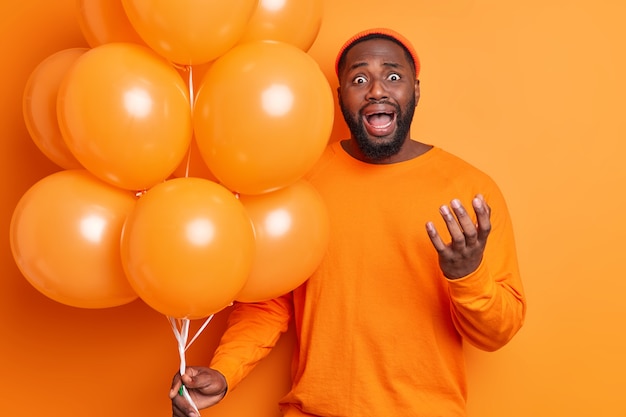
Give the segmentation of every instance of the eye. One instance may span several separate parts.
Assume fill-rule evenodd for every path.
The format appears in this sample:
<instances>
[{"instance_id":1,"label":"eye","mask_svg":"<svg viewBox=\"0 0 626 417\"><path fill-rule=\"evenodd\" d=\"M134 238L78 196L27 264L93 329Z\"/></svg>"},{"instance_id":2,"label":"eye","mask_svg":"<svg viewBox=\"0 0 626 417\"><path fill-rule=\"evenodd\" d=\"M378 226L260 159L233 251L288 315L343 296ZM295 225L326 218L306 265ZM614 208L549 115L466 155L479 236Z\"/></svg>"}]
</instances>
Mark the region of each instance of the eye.
<instances>
[{"instance_id":1,"label":"eye","mask_svg":"<svg viewBox=\"0 0 626 417\"><path fill-rule=\"evenodd\" d=\"M354 84L362 84L368 81L367 80L364 76L358 76L354 78L353 81Z\"/></svg>"},{"instance_id":2,"label":"eye","mask_svg":"<svg viewBox=\"0 0 626 417\"><path fill-rule=\"evenodd\" d=\"M388 76L388 80L393 81L397 81L401 79L400 75L396 73L393 73Z\"/></svg>"}]
</instances>

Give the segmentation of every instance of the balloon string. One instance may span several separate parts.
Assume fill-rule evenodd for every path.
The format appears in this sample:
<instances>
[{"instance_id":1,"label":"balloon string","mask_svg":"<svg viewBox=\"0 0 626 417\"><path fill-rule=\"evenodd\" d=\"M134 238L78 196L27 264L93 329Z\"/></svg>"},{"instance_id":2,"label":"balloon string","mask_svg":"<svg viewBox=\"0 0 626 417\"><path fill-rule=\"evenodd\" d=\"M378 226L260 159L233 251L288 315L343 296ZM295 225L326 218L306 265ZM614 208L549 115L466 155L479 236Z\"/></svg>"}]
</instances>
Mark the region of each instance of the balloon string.
<instances>
[{"instance_id":1,"label":"balloon string","mask_svg":"<svg viewBox=\"0 0 626 417\"><path fill-rule=\"evenodd\" d=\"M191 159L191 145L188 150L186 158L185 173L185 178L188 178L189 176L190 165Z\"/></svg>"},{"instance_id":2,"label":"balloon string","mask_svg":"<svg viewBox=\"0 0 626 417\"><path fill-rule=\"evenodd\" d=\"M186 361L185 352L198 337L207 326L214 316L210 315L205 321L188 343L190 320L188 319L180 319L178 320L172 317L167 317L170 323L175 337L177 341L179 355L180 357L180 366L179 371L182 377L186 370ZM181 393L186 400L192 405L195 411L199 413L198 409L184 384L181 387Z\"/></svg>"},{"instance_id":3,"label":"balloon string","mask_svg":"<svg viewBox=\"0 0 626 417\"><path fill-rule=\"evenodd\" d=\"M194 92L193 73L193 69L192 65L187 65L188 75L188 83L190 102L190 113L193 118L194 99L195 101ZM190 145L188 150L185 171L185 178L189 177L191 158L192 147Z\"/></svg>"},{"instance_id":4,"label":"balloon string","mask_svg":"<svg viewBox=\"0 0 626 417\"><path fill-rule=\"evenodd\" d=\"M204 330L210 322L214 316L210 315L194 335L194 337L187 344L185 348L185 352L191 345L199 336Z\"/></svg>"},{"instance_id":5,"label":"balloon string","mask_svg":"<svg viewBox=\"0 0 626 417\"><path fill-rule=\"evenodd\" d=\"M189 65L188 68L189 75L188 76L189 95L190 97L190 110L193 114L194 100L195 100L194 93L193 72L193 66Z\"/></svg>"}]
</instances>

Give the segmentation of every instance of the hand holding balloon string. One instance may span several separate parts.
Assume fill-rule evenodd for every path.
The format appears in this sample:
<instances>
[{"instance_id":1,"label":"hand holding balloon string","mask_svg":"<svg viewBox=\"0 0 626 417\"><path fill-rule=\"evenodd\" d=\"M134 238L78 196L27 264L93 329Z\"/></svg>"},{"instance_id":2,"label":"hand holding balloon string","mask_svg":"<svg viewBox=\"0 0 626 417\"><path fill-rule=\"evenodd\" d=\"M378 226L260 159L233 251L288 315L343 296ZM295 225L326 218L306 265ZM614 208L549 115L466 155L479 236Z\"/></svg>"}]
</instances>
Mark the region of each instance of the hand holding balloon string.
<instances>
[{"instance_id":1,"label":"hand holding balloon string","mask_svg":"<svg viewBox=\"0 0 626 417\"><path fill-rule=\"evenodd\" d=\"M172 317L168 317L168 318L177 341L180 360L180 374L181 376L185 374L186 366L186 361L185 352L198 337L210 322L214 315L210 315L188 343L190 320L188 319L176 319ZM183 396L193 407L196 412L200 414L198 409L190 395L184 383L179 390L179 395Z\"/></svg>"}]
</instances>

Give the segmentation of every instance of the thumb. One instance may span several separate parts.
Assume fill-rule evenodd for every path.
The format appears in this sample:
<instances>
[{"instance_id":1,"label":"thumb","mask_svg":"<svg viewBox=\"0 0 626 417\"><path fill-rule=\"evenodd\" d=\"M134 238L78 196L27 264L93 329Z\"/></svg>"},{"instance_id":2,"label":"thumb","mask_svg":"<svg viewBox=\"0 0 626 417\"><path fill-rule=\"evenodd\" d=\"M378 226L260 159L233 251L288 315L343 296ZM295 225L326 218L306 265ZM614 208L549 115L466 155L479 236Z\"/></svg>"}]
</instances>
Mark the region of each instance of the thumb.
<instances>
[{"instance_id":1,"label":"thumb","mask_svg":"<svg viewBox=\"0 0 626 417\"><path fill-rule=\"evenodd\" d=\"M198 384L199 380L193 377L196 375L192 375L187 372L181 376L181 383L188 387L196 387Z\"/></svg>"}]
</instances>

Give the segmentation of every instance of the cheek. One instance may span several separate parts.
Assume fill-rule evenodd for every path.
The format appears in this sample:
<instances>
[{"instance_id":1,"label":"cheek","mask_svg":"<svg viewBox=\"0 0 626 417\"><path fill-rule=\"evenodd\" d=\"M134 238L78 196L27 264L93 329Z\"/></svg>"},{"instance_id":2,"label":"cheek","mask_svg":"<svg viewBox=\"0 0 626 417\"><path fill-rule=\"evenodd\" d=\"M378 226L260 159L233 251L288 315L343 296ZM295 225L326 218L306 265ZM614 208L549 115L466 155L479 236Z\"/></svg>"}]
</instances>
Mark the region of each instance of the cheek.
<instances>
[{"instance_id":1,"label":"cheek","mask_svg":"<svg viewBox=\"0 0 626 417\"><path fill-rule=\"evenodd\" d=\"M398 93L395 96L398 104L403 108L412 107L417 104L417 101L419 97L419 94L413 90L404 90L396 92Z\"/></svg>"},{"instance_id":2,"label":"cheek","mask_svg":"<svg viewBox=\"0 0 626 417\"><path fill-rule=\"evenodd\" d=\"M361 106L360 105L361 101L353 95L348 95L344 94L339 96L339 104L341 108L345 111L349 112L351 114L358 114Z\"/></svg>"}]
</instances>

